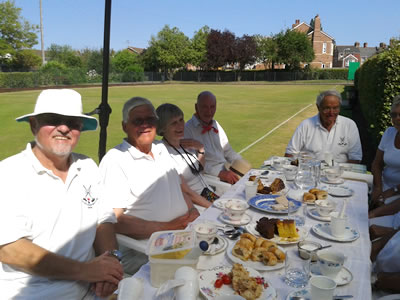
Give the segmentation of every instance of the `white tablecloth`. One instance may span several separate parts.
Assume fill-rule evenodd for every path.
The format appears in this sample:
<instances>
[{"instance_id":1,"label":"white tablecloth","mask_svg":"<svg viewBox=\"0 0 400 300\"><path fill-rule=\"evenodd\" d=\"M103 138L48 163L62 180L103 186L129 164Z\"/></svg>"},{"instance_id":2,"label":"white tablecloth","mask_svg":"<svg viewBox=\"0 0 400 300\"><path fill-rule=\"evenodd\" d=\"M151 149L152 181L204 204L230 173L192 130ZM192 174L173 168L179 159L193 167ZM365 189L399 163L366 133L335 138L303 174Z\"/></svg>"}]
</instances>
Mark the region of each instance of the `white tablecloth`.
<instances>
[{"instance_id":1,"label":"white tablecloth","mask_svg":"<svg viewBox=\"0 0 400 300\"><path fill-rule=\"evenodd\" d=\"M333 249L341 251L347 256L347 260L344 265L348 269L353 273L353 280L347 285L336 287L335 295L353 295L355 299L360 299L367 300L371 299L371 283L370 285L371 264L369 259L371 246L368 229L368 200L367 196L368 188L366 183L354 181L346 181L344 185L354 190L355 194L349 199L346 211L350 226L355 229L360 233L360 238L352 242L344 243L327 240L319 237L312 232L311 227L316 224L323 222L307 217L305 227L310 230L307 240L314 240L324 245L331 244ZM286 299L287 295L296 289L285 284L283 280L284 276L284 268L274 271L260 272L271 284L276 290L278 295L277 299ZM149 264L145 264L133 277L144 278L144 299L157 299L154 295L157 290L150 285L150 269ZM198 269L204 269L218 265L232 265L224 253L212 257L208 256L201 256L199 262ZM247 181L248 175L246 175L222 196L221 199L238 198L245 199L244 186L244 182ZM221 214L221 210L212 206L202 213L196 221L209 220L220 222L217 217ZM255 221L264 216L273 217L274 215L265 213L261 211L252 208L247 211ZM282 246L287 249L296 249L297 244Z\"/></svg>"}]
</instances>

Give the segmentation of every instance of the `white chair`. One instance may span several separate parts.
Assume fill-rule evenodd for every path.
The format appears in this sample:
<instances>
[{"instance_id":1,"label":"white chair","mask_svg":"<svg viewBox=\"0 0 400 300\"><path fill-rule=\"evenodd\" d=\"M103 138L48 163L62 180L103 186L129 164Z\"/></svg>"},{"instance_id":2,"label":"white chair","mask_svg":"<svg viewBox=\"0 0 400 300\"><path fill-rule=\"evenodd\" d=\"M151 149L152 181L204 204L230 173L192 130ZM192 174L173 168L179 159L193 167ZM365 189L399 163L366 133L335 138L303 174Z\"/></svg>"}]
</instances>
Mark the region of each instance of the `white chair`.
<instances>
[{"instance_id":1,"label":"white chair","mask_svg":"<svg viewBox=\"0 0 400 300\"><path fill-rule=\"evenodd\" d=\"M218 177L207 174L202 174L208 185L214 189L216 194L220 196L221 197L231 186L231 184L221 181Z\"/></svg>"}]
</instances>

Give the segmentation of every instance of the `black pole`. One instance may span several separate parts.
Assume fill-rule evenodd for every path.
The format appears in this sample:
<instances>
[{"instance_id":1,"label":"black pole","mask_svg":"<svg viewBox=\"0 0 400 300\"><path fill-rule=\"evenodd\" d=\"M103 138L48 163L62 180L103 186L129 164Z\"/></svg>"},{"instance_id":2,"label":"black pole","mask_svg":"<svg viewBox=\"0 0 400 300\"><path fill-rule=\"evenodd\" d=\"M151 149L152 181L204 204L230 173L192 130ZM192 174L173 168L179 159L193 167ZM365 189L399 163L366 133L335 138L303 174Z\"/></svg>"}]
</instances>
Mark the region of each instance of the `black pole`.
<instances>
[{"instance_id":1,"label":"black pole","mask_svg":"<svg viewBox=\"0 0 400 300\"><path fill-rule=\"evenodd\" d=\"M105 0L105 12L104 31L103 54L103 61L102 94L102 99L101 103L99 107L100 113L99 112L100 128L100 135L98 157L99 155L99 163L105 154L106 150L107 136L107 128L109 121L109 116L112 111L110 106L108 103L108 89L109 67L110 38L111 5L111 0Z\"/></svg>"}]
</instances>

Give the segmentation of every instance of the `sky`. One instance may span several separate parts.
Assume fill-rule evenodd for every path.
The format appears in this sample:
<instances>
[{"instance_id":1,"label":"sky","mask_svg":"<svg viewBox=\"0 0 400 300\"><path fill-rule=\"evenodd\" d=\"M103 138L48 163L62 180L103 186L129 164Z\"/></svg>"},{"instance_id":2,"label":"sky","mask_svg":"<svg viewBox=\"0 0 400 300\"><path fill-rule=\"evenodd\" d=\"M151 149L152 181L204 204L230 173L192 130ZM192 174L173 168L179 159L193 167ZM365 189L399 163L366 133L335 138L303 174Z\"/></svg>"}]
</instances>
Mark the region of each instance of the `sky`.
<instances>
[{"instance_id":1,"label":"sky","mask_svg":"<svg viewBox=\"0 0 400 300\"><path fill-rule=\"evenodd\" d=\"M322 30L335 39L337 45L353 45L357 40L362 46L365 41L371 47L383 42L388 44L391 37L400 37L400 0L354 0L350 1L336 0L330 1L320 0L206 0L113 0L112 4L111 17L111 31L110 48L118 51L130 46L141 48L148 47L151 36L155 36L166 25L177 28L191 39L195 32L205 25L217 30L229 30L237 36L258 34L270 36L288 28L298 19L307 23L318 14L321 19ZM68 45L77 50L86 48L99 49L103 47L105 0L42 0L45 49L52 44ZM15 5L22 9L21 15L32 24L40 24L40 0L15 0ZM38 32L38 44L33 48L40 49L40 35Z\"/></svg>"}]
</instances>

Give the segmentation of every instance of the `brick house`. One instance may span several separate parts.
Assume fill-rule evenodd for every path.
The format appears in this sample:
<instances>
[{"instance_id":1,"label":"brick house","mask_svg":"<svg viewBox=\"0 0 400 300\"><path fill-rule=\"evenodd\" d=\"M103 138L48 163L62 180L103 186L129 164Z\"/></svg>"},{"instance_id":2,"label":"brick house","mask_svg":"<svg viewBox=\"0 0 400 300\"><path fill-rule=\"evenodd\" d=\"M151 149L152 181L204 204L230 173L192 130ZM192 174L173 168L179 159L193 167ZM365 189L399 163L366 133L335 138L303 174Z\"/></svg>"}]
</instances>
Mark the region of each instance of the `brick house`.
<instances>
[{"instance_id":1,"label":"brick house","mask_svg":"<svg viewBox=\"0 0 400 300\"><path fill-rule=\"evenodd\" d=\"M314 27L304 22L300 23L300 20L296 20L292 26L292 30L294 30L305 33L311 41L314 50L315 58L310 64L314 68L333 68L333 55L335 43L334 38L329 35L325 32L321 30L321 21L319 15L317 15L314 20Z\"/></svg>"},{"instance_id":2,"label":"brick house","mask_svg":"<svg viewBox=\"0 0 400 300\"><path fill-rule=\"evenodd\" d=\"M360 62L360 66L369 58L374 55L378 53L387 46L382 42L379 47L368 47L368 43L363 43L363 47L360 47L360 42L355 42L354 45L350 46L345 45L341 46L336 46L334 51L333 66L341 68L348 68L350 62Z\"/></svg>"}]
</instances>

